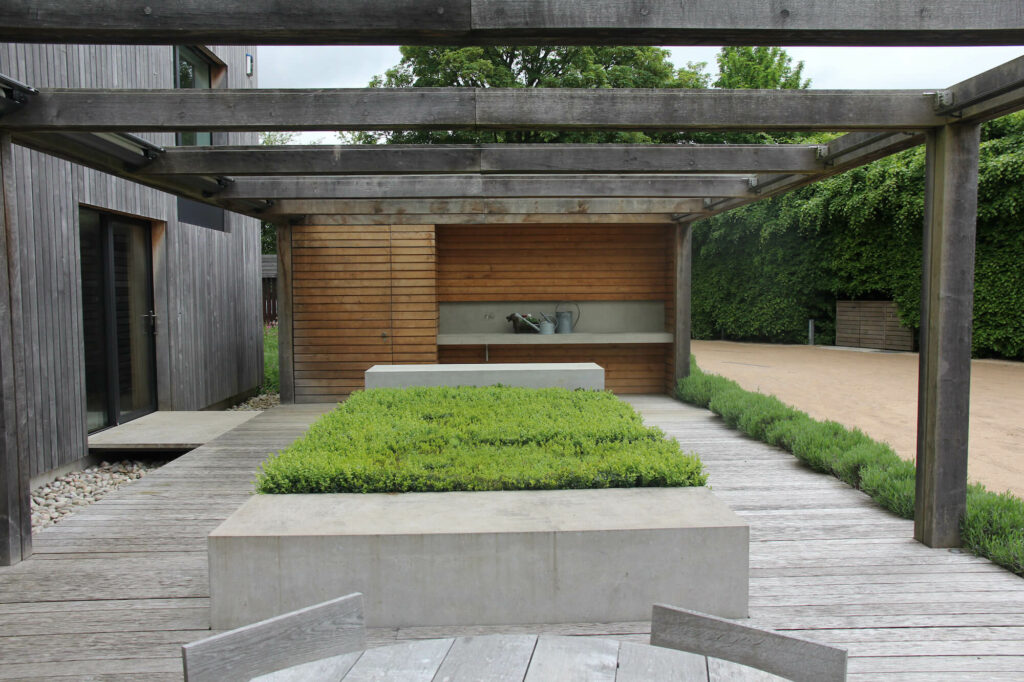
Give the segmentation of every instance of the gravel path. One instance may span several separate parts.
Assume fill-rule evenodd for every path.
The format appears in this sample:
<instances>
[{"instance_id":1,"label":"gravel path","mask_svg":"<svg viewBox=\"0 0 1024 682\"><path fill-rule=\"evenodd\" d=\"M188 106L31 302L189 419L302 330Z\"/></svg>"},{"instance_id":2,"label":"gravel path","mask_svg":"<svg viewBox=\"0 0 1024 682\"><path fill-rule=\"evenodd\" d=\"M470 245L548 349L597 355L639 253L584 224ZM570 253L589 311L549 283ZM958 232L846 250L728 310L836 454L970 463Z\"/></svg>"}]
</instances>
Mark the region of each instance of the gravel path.
<instances>
[{"instance_id":1,"label":"gravel path","mask_svg":"<svg viewBox=\"0 0 1024 682\"><path fill-rule=\"evenodd\" d=\"M33 490L31 503L33 532L52 525L81 508L101 499L107 494L124 484L143 477L146 473L162 466L165 462L150 461L146 462L126 460L112 463L103 462L98 466L89 467L84 470L72 472L50 483Z\"/></svg>"},{"instance_id":2,"label":"gravel path","mask_svg":"<svg viewBox=\"0 0 1024 682\"><path fill-rule=\"evenodd\" d=\"M816 419L830 419L862 430L873 438L890 443L902 457L912 461L916 453L918 354L909 353L866 352L854 349L708 341L693 341L693 352L701 369L731 378L746 389L776 395L780 400L806 412ZM973 360L971 368L969 450L969 477L996 492L1008 491L1024 498L1024 363L995 360Z\"/></svg>"}]
</instances>

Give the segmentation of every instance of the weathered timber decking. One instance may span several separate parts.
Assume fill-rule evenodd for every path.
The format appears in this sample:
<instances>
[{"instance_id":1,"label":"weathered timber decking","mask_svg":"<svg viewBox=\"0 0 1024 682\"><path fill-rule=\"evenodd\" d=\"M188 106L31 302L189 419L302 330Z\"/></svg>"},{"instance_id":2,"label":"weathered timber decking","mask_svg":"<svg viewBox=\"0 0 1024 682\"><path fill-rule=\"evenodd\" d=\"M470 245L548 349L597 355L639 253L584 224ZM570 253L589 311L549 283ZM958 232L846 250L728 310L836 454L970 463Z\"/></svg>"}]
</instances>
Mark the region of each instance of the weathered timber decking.
<instances>
[{"instance_id":1,"label":"weathered timber decking","mask_svg":"<svg viewBox=\"0 0 1024 682\"><path fill-rule=\"evenodd\" d=\"M911 539L912 523L883 512L864 495L827 476L810 472L788 454L741 437L708 412L657 395L629 398L651 424L658 425L704 458L715 493L751 523L751 624L778 629L849 648L851 680L1012 680L1024 669L1024 580L967 554L926 548ZM179 645L208 635L208 597L205 536L246 499L259 461L295 438L326 406L308 405L274 409L35 536L36 555L14 568L0 568L0 678L181 680ZM588 634L645 642L649 622L510 627L377 629L369 632L371 644L482 632Z\"/></svg>"},{"instance_id":2,"label":"weathered timber decking","mask_svg":"<svg viewBox=\"0 0 1024 682\"><path fill-rule=\"evenodd\" d=\"M180 645L209 635L206 536L250 496L257 466L271 453L289 444L331 405L284 406L264 413L34 536L34 556L11 568L0 568L0 679L97 679L182 680Z\"/></svg>"},{"instance_id":3,"label":"weathered timber decking","mask_svg":"<svg viewBox=\"0 0 1024 682\"><path fill-rule=\"evenodd\" d=\"M912 540L913 523L884 511L863 494L833 478L810 471L789 454L741 436L709 412L661 396L629 398L647 420L678 439L686 450L696 450L706 464L714 493L751 524L750 612L754 624L849 648L849 679L922 680L1020 680L1024 669L1024 580L982 559L954 550L930 549Z\"/></svg>"}]
</instances>

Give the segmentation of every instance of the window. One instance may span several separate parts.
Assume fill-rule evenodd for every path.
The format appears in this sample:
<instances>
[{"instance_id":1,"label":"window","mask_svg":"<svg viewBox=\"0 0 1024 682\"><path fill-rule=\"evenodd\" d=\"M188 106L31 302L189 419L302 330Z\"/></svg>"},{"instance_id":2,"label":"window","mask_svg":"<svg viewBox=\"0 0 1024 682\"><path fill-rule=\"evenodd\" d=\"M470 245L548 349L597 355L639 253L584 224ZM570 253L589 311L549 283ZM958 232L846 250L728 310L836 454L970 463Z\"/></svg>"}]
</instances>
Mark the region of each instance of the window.
<instances>
[{"instance_id":1,"label":"window","mask_svg":"<svg viewBox=\"0 0 1024 682\"><path fill-rule=\"evenodd\" d=\"M199 48L184 46L179 46L174 49L175 73L175 87L183 89L210 89L223 77L225 68L223 63L217 64ZM181 197L177 197L178 221L223 232L227 228L223 209ZM212 133L191 131L176 134L176 143L180 146L210 146L215 143L222 144L226 142L225 134L219 132L216 136Z\"/></svg>"},{"instance_id":2,"label":"window","mask_svg":"<svg viewBox=\"0 0 1024 682\"><path fill-rule=\"evenodd\" d=\"M214 65L202 54L194 48L184 46L180 46L175 49L175 87L185 89L212 89L214 70ZM211 132L182 132L177 135L177 144L183 146L210 146L213 142Z\"/></svg>"}]
</instances>

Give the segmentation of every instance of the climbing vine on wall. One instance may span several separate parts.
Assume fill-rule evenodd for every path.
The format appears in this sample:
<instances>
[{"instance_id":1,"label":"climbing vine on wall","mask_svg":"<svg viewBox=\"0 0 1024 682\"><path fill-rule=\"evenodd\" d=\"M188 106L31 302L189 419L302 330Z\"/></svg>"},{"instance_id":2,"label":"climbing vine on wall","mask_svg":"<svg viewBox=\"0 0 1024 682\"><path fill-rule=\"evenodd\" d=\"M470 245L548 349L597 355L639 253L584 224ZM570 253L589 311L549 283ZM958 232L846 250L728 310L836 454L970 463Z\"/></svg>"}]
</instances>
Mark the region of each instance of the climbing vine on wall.
<instances>
[{"instance_id":1,"label":"climbing vine on wall","mask_svg":"<svg viewBox=\"0 0 1024 682\"><path fill-rule=\"evenodd\" d=\"M815 319L819 342L833 342L836 299L893 299L899 304L903 324L916 329L920 321L921 241L924 206L925 148L918 147L775 199L761 202L697 223L694 227L694 287L693 320L695 338L722 338L796 343L806 340L808 319ZM974 354L1024 359L1024 114L1014 114L985 125L981 147L974 322Z\"/></svg>"}]
</instances>

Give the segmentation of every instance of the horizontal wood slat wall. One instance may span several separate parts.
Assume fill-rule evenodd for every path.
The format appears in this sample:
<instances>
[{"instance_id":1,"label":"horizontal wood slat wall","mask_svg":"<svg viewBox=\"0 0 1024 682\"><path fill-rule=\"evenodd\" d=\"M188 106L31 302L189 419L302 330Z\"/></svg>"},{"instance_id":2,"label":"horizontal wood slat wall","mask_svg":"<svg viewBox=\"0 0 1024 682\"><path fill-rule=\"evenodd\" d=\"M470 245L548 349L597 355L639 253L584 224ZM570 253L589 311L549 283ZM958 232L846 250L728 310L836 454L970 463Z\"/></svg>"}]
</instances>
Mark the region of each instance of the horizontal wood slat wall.
<instances>
[{"instance_id":1,"label":"horizontal wood slat wall","mask_svg":"<svg viewBox=\"0 0 1024 682\"><path fill-rule=\"evenodd\" d=\"M438 362L437 334L438 330L438 306L436 288L435 230L433 225L391 225L392 310L393 364L433 364Z\"/></svg>"},{"instance_id":2,"label":"horizontal wood slat wall","mask_svg":"<svg viewBox=\"0 0 1024 682\"><path fill-rule=\"evenodd\" d=\"M534 300L605 301L664 300L666 331L674 330L674 225L552 225L508 226L437 225L437 282L439 302ZM661 393L670 388L673 378L671 344L635 345L490 346L489 362L595 362L605 369L607 387L617 393ZM452 346L439 349L440 363L468 363L485 362L483 346Z\"/></svg>"},{"instance_id":3,"label":"horizontal wood slat wall","mask_svg":"<svg viewBox=\"0 0 1024 682\"><path fill-rule=\"evenodd\" d=\"M463 226L445 225L437 228L437 261L438 293L440 302L507 300L566 300L589 301L635 300L671 300L672 234L669 225L587 225Z\"/></svg>"},{"instance_id":4,"label":"horizontal wood slat wall","mask_svg":"<svg viewBox=\"0 0 1024 682\"><path fill-rule=\"evenodd\" d=\"M912 351L914 340L912 330L902 326L900 322L896 303L892 301L837 301L836 328L836 345L899 351Z\"/></svg>"},{"instance_id":5,"label":"horizontal wood slat wall","mask_svg":"<svg viewBox=\"0 0 1024 682\"><path fill-rule=\"evenodd\" d=\"M437 316L433 226L297 226L292 227L294 384L296 402L337 401L364 387L364 372L375 364L437 362Z\"/></svg>"},{"instance_id":6,"label":"horizontal wood slat wall","mask_svg":"<svg viewBox=\"0 0 1024 682\"><path fill-rule=\"evenodd\" d=\"M524 363L593 362L604 368L606 388L618 394L638 394L663 393L665 389L665 368L672 354L671 344L581 345L542 346L526 345L490 345L487 352L489 363ZM483 346L441 346L438 359L442 364L455 363L485 363L485 351Z\"/></svg>"}]
</instances>

